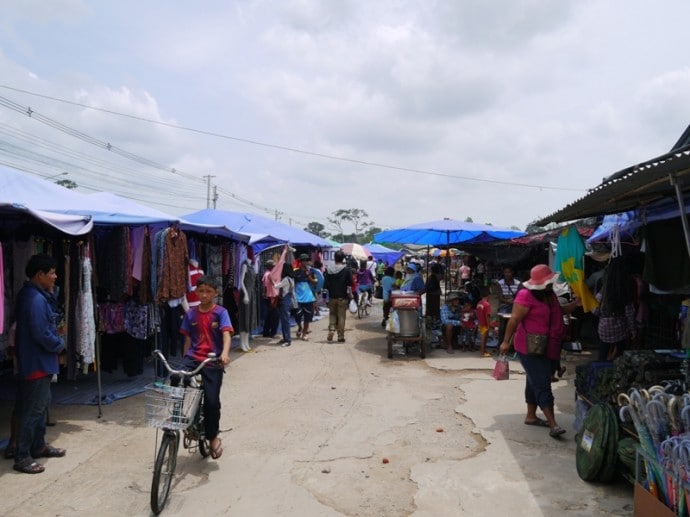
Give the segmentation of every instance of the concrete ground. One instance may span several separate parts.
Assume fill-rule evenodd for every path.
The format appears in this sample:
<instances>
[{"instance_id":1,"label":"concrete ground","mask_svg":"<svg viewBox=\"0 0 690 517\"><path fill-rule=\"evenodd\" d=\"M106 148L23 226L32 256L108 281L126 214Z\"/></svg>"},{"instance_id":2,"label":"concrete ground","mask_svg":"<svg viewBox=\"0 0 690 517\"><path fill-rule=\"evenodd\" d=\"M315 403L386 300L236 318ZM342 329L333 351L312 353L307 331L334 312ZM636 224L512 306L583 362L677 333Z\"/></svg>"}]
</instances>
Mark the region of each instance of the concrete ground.
<instances>
[{"instance_id":1,"label":"concrete ground","mask_svg":"<svg viewBox=\"0 0 690 517\"><path fill-rule=\"evenodd\" d=\"M575 362L588 359L586 355L569 355L564 363L568 368L563 380L554 384L558 422L569 431L559 440L548 437L548 429L524 425L523 376L518 362L511 362L511 380L497 382L490 376L495 361L478 357L478 353L433 350L425 360L396 348L394 359L387 359L385 334L380 326L380 306L375 306L371 316L360 321L349 314L345 344L326 342L327 317L313 324L309 342L295 340L290 348L280 348L273 339L252 339L253 353L233 352L222 392L223 407L221 423L224 454L217 462L181 449L175 479L165 515L295 516L563 516L632 516L632 487L624 482L606 485L583 482L576 473L573 423ZM151 472L156 446L156 431L143 423L143 394L105 407L102 419L93 406L53 406L51 416L58 424L47 431L51 442L68 450L67 457L45 460L46 471L36 476L13 472L11 460L0 460L1 516L149 515ZM7 436L9 404L2 404L0 437Z\"/></svg>"}]
</instances>

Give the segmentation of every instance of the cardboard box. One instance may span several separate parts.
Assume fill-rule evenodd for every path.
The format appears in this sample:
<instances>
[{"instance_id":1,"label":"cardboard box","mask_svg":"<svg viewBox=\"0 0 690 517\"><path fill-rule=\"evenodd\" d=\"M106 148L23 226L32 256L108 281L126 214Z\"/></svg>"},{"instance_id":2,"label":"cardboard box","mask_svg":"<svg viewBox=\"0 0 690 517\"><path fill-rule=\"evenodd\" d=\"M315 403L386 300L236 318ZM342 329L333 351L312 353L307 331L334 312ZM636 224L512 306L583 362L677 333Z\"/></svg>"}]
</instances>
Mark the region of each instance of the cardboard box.
<instances>
[{"instance_id":1,"label":"cardboard box","mask_svg":"<svg viewBox=\"0 0 690 517\"><path fill-rule=\"evenodd\" d=\"M677 515L661 501L644 488L641 484L636 482L634 488L634 517L677 517Z\"/></svg>"}]
</instances>

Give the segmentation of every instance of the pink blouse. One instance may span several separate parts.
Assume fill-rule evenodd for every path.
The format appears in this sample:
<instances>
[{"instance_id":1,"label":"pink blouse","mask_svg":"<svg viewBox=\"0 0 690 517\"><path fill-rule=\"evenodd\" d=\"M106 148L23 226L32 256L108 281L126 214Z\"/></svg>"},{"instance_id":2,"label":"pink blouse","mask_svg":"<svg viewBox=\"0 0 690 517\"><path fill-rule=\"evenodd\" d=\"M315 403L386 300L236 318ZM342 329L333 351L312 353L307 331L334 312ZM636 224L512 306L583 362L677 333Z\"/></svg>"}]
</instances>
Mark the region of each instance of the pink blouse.
<instances>
[{"instance_id":1,"label":"pink blouse","mask_svg":"<svg viewBox=\"0 0 690 517\"><path fill-rule=\"evenodd\" d=\"M534 297L529 289L521 289L516 295L514 303L527 307L529 311L517 327L513 343L515 350L523 354L527 354L527 333L550 334L549 346L547 352L547 358L555 360L560 357L561 343L563 332L563 320L559 302L552 292L547 300L549 303L539 301Z\"/></svg>"}]
</instances>

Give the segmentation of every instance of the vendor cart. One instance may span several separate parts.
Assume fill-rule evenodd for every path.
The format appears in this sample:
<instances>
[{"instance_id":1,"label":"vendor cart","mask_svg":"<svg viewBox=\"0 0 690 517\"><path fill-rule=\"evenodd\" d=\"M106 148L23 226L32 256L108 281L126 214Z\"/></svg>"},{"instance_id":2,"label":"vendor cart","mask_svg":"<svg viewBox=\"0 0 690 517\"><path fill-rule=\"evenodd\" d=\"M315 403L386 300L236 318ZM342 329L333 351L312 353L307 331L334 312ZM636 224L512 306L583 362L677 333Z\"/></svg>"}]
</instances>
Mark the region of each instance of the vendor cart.
<instances>
[{"instance_id":1,"label":"vendor cart","mask_svg":"<svg viewBox=\"0 0 690 517\"><path fill-rule=\"evenodd\" d=\"M391 291L391 310L396 312L399 325L397 332L393 332L389 329L387 333L388 357L389 359L393 357L393 344L397 342L403 344L406 354L409 350L409 346L418 345L420 352L420 358L425 358L426 354L426 327L422 313L422 308L421 295L413 293L401 291Z\"/></svg>"}]
</instances>

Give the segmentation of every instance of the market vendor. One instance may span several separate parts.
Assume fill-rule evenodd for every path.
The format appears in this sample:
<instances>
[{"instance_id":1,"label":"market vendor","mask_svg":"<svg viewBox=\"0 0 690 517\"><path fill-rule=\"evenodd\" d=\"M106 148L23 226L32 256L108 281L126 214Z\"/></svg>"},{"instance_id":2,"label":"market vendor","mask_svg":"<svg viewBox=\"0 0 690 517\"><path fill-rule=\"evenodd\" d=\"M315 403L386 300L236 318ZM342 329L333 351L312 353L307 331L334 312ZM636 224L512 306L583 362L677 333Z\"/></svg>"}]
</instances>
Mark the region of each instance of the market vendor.
<instances>
[{"instance_id":1,"label":"market vendor","mask_svg":"<svg viewBox=\"0 0 690 517\"><path fill-rule=\"evenodd\" d=\"M424 281L419 273L419 265L415 263L411 262L406 265L406 273L404 281L400 288L403 291L410 291L420 295L424 294L426 290L425 282Z\"/></svg>"}]
</instances>

